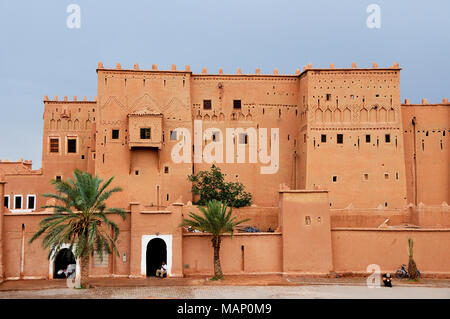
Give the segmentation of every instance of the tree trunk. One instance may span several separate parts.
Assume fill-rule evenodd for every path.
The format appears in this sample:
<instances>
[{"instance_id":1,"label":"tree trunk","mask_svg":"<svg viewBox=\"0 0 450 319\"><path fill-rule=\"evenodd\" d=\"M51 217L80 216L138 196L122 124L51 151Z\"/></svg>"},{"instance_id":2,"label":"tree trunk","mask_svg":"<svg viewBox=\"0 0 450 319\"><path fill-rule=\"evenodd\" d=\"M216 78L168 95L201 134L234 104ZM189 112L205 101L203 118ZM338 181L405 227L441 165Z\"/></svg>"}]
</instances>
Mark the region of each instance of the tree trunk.
<instances>
[{"instance_id":1,"label":"tree trunk","mask_svg":"<svg viewBox=\"0 0 450 319\"><path fill-rule=\"evenodd\" d=\"M212 245L214 249L214 277L217 279L223 279L223 275L220 262L220 248L221 240L220 236L213 236L212 241Z\"/></svg>"},{"instance_id":2,"label":"tree trunk","mask_svg":"<svg viewBox=\"0 0 450 319\"><path fill-rule=\"evenodd\" d=\"M412 279L417 279L418 277L418 273L416 264L413 258L411 256L409 259L408 268L409 278Z\"/></svg>"},{"instance_id":3,"label":"tree trunk","mask_svg":"<svg viewBox=\"0 0 450 319\"><path fill-rule=\"evenodd\" d=\"M80 282L81 286L85 288L89 288L89 260L90 262L89 254L85 254L87 255L81 257L80 272Z\"/></svg>"}]
</instances>

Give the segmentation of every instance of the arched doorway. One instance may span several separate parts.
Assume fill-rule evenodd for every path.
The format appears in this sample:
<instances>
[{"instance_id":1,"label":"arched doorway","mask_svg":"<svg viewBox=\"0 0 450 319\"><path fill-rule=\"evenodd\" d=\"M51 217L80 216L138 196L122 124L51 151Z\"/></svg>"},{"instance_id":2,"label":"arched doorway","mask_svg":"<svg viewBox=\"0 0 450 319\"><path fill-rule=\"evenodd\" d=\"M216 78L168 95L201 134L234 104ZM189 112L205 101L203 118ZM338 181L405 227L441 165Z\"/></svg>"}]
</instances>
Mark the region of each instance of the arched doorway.
<instances>
[{"instance_id":1,"label":"arched doorway","mask_svg":"<svg viewBox=\"0 0 450 319\"><path fill-rule=\"evenodd\" d=\"M76 266L75 267L76 263L75 258L71 250L67 249L68 248L64 248L59 251L54 260L54 271L53 278L57 279L66 278L67 278L65 273L60 271L62 270L65 271L69 270L69 272L74 270Z\"/></svg>"},{"instance_id":2,"label":"arched doorway","mask_svg":"<svg viewBox=\"0 0 450 319\"><path fill-rule=\"evenodd\" d=\"M159 269L163 261L167 264L167 248L166 244L164 240L160 238L155 238L150 240L147 246L146 255L146 276L155 276L156 270Z\"/></svg>"}]
</instances>

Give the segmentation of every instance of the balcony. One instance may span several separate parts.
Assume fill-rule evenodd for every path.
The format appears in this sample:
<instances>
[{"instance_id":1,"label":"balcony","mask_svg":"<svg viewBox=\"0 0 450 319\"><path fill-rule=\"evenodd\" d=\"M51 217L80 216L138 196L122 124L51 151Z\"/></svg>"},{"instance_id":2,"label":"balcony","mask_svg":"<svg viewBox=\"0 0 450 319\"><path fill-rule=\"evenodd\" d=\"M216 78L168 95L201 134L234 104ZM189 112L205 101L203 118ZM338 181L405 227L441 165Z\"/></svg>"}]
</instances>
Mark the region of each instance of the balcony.
<instances>
[{"instance_id":1,"label":"balcony","mask_svg":"<svg viewBox=\"0 0 450 319\"><path fill-rule=\"evenodd\" d=\"M162 123L163 115L156 111L156 112L149 108L145 108L145 109L128 114L129 122L129 129L128 129L130 138L129 143L130 149L135 148L154 148L161 149L162 143Z\"/></svg>"}]
</instances>

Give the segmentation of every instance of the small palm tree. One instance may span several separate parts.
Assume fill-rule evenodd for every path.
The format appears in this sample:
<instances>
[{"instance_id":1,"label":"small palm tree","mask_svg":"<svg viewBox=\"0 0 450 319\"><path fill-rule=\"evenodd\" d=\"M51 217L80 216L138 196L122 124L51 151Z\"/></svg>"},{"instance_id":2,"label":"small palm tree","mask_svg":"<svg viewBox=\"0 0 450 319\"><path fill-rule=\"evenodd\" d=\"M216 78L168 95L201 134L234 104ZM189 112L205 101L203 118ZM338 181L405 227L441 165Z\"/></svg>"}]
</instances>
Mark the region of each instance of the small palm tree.
<instances>
[{"instance_id":1,"label":"small palm tree","mask_svg":"<svg viewBox=\"0 0 450 319\"><path fill-rule=\"evenodd\" d=\"M220 201L213 200L206 203L206 207L198 206L198 209L202 212L203 216L198 215L194 213L189 213L190 219L184 219L180 226L182 227L189 226L195 229L212 234L212 245L214 249L214 275L213 279L223 279L223 274L220 262L220 256L221 236L226 233L234 234L234 227L250 219L236 221L236 217L231 217L232 211L231 206L227 212L228 206Z\"/></svg>"},{"instance_id":2,"label":"small palm tree","mask_svg":"<svg viewBox=\"0 0 450 319\"><path fill-rule=\"evenodd\" d=\"M112 177L102 184L103 180L88 173L75 169L73 178L66 181L58 180L51 180L58 194L42 194L43 197L55 199L62 203L43 206L41 208L54 208L54 214L43 219L39 225L39 229L32 237L29 242L31 243L41 235L45 233L42 243L44 248L49 250L48 259L57 254L62 248L63 244L69 244L69 251L74 251L74 258L80 258L81 277L80 281L82 287L88 287L89 267L89 258L96 251L102 260L104 251L109 254L115 253L120 254L115 244L120 232L118 225L107 218L109 214L119 214L125 221L126 215L125 211L119 208L106 208L105 201L114 193L122 191L118 186L107 190L113 179Z\"/></svg>"},{"instance_id":3,"label":"small palm tree","mask_svg":"<svg viewBox=\"0 0 450 319\"><path fill-rule=\"evenodd\" d=\"M409 258L408 267L409 278L415 280L418 278L418 273L417 266L413 258L413 245L414 243L412 238L408 238L408 254Z\"/></svg>"}]
</instances>

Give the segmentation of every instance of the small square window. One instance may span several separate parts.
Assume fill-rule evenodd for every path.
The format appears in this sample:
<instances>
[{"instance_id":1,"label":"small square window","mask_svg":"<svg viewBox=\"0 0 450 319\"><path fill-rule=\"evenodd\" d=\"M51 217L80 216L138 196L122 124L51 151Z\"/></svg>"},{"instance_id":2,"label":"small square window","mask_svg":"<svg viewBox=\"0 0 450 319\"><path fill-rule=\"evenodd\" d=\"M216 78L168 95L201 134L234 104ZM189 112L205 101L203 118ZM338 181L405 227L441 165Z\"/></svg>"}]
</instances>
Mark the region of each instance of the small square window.
<instances>
[{"instance_id":1,"label":"small square window","mask_svg":"<svg viewBox=\"0 0 450 319\"><path fill-rule=\"evenodd\" d=\"M333 182L336 183L338 178L337 176L333 176L332 179Z\"/></svg>"},{"instance_id":2,"label":"small square window","mask_svg":"<svg viewBox=\"0 0 450 319\"><path fill-rule=\"evenodd\" d=\"M369 174L365 173L364 176L364 180L368 180L369 178Z\"/></svg>"},{"instance_id":3,"label":"small square window","mask_svg":"<svg viewBox=\"0 0 450 319\"><path fill-rule=\"evenodd\" d=\"M85 155L81 155L81 159L84 160L85 159Z\"/></svg>"},{"instance_id":4,"label":"small square window","mask_svg":"<svg viewBox=\"0 0 450 319\"><path fill-rule=\"evenodd\" d=\"M117 129L113 129L112 132L112 139L119 139L119 130Z\"/></svg>"},{"instance_id":5,"label":"small square window","mask_svg":"<svg viewBox=\"0 0 450 319\"><path fill-rule=\"evenodd\" d=\"M61 181L62 179L62 177L60 176L56 176L55 179L57 181Z\"/></svg>"},{"instance_id":6,"label":"small square window","mask_svg":"<svg viewBox=\"0 0 450 319\"><path fill-rule=\"evenodd\" d=\"M366 134L365 137L365 139L366 143L370 143L371 141L371 135L370 134Z\"/></svg>"},{"instance_id":7,"label":"small square window","mask_svg":"<svg viewBox=\"0 0 450 319\"><path fill-rule=\"evenodd\" d=\"M236 109L241 109L241 100L233 100L233 108Z\"/></svg>"},{"instance_id":8,"label":"small square window","mask_svg":"<svg viewBox=\"0 0 450 319\"><path fill-rule=\"evenodd\" d=\"M170 140L177 140L177 131L170 131Z\"/></svg>"},{"instance_id":9,"label":"small square window","mask_svg":"<svg viewBox=\"0 0 450 319\"><path fill-rule=\"evenodd\" d=\"M343 144L343 134L337 134L337 144Z\"/></svg>"},{"instance_id":10,"label":"small square window","mask_svg":"<svg viewBox=\"0 0 450 319\"><path fill-rule=\"evenodd\" d=\"M385 180L388 180L389 179L389 175L390 174L386 173L384 175Z\"/></svg>"},{"instance_id":11,"label":"small square window","mask_svg":"<svg viewBox=\"0 0 450 319\"><path fill-rule=\"evenodd\" d=\"M390 143L391 141L390 134L385 134L385 141L386 143Z\"/></svg>"},{"instance_id":12,"label":"small square window","mask_svg":"<svg viewBox=\"0 0 450 319\"><path fill-rule=\"evenodd\" d=\"M203 100L203 108L204 110L208 110L212 109L212 105L211 100Z\"/></svg>"},{"instance_id":13,"label":"small square window","mask_svg":"<svg viewBox=\"0 0 450 319\"><path fill-rule=\"evenodd\" d=\"M140 128L140 138L143 139L151 139L151 129L149 128Z\"/></svg>"},{"instance_id":14,"label":"small square window","mask_svg":"<svg viewBox=\"0 0 450 319\"><path fill-rule=\"evenodd\" d=\"M135 172L135 175L139 175L139 171L137 169Z\"/></svg>"},{"instance_id":15,"label":"small square window","mask_svg":"<svg viewBox=\"0 0 450 319\"><path fill-rule=\"evenodd\" d=\"M50 152L53 153L59 153L59 139L55 138L51 138L50 141Z\"/></svg>"},{"instance_id":16,"label":"small square window","mask_svg":"<svg viewBox=\"0 0 450 319\"><path fill-rule=\"evenodd\" d=\"M322 143L326 143L327 139L327 138L326 134L322 134L321 137L321 141Z\"/></svg>"},{"instance_id":17,"label":"small square window","mask_svg":"<svg viewBox=\"0 0 450 319\"><path fill-rule=\"evenodd\" d=\"M67 143L67 152L70 153L76 153L77 151L77 139L75 138L68 138Z\"/></svg>"},{"instance_id":18,"label":"small square window","mask_svg":"<svg viewBox=\"0 0 450 319\"><path fill-rule=\"evenodd\" d=\"M164 168L164 173L167 174L169 173L169 168L170 167L166 166Z\"/></svg>"}]
</instances>

